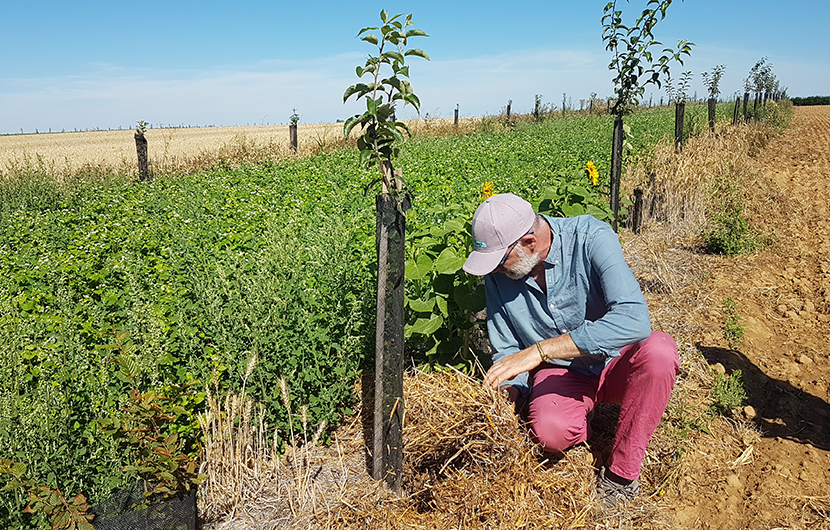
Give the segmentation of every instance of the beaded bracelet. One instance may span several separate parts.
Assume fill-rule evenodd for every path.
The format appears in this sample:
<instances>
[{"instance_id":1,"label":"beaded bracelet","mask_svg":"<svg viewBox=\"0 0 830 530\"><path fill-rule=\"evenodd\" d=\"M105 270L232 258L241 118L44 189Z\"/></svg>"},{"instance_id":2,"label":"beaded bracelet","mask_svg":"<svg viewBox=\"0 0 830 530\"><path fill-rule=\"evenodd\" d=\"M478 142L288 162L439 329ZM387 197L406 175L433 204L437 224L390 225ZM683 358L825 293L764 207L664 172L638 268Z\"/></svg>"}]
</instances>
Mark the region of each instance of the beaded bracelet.
<instances>
[{"instance_id":1,"label":"beaded bracelet","mask_svg":"<svg viewBox=\"0 0 830 530\"><path fill-rule=\"evenodd\" d=\"M545 363L549 362L549 358L545 355L541 347L540 342L536 342L536 346L539 352L541 361Z\"/></svg>"}]
</instances>

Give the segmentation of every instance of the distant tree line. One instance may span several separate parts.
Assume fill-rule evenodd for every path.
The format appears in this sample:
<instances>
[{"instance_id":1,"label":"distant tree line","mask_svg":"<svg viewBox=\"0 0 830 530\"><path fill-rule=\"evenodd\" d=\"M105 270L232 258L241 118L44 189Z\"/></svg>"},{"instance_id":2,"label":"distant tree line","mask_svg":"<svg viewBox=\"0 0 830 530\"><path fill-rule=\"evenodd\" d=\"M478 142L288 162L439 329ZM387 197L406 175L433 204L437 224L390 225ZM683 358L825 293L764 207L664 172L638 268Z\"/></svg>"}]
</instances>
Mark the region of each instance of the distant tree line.
<instances>
[{"instance_id":1,"label":"distant tree line","mask_svg":"<svg viewBox=\"0 0 830 530\"><path fill-rule=\"evenodd\" d=\"M802 106L825 105L830 105L830 96L811 96L807 97L794 97L790 98L794 106Z\"/></svg>"}]
</instances>

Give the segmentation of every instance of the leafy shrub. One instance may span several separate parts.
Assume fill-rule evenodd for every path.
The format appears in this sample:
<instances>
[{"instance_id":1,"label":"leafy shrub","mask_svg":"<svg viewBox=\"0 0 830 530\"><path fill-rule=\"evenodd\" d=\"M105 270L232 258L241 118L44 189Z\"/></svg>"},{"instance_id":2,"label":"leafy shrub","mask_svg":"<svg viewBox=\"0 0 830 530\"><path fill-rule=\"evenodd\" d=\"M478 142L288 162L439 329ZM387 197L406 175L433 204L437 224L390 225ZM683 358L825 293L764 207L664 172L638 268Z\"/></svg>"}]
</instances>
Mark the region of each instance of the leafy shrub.
<instances>
[{"instance_id":1,"label":"leafy shrub","mask_svg":"<svg viewBox=\"0 0 830 530\"><path fill-rule=\"evenodd\" d=\"M741 370L734 370L730 375L715 373L715 384L712 390L712 402L710 406L711 410L720 414L728 415L731 410L741 406L747 398Z\"/></svg>"},{"instance_id":2,"label":"leafy shrub","mask_svg":"<svg viewBox=\"0 0 830 530\"><path fill-rule=\"evenodd\" d=\"M129 450L135 462L122 468L122 472L138 475L148 487L142 507L146 507L153 498L167 498L174 495L187 493L202 482L206 476L196 471L199 446L192 430L185 421L189 418L192 425L195 414L191 404L203 401L204 393L199 394L195 387L202 387L200 381L190 380L181 385L169 385L163 396L152 390L143 392L135 388L135 379L139 376L141 369L134 359L135 347L126 332L115 332L113 349L118 350L118 357L112 360L119 365L119 374L128 379L133 386L123 415L100 420L104 434L113 436Z\"/></svg>"},{"instance_id":3,"label":"leafy shrub","mask_svg":"<svg viewBox=\"0 0 830 530\"><path fill-rule=\"evenodd\" d=\"M6 459L0 459L0 476L9 477L8 482L4 485L3 490L25 495L26 503L23 513L32 514L34 519L42 527L48 526L54 530L94 530L89 522L94 517L90 512L90 508L83 494L78 494L72 499L66 499L60 490L51 488L47 486L37 486L36 482L27 477L25 464Z\"/></svg>"},{"instance_id":4,"label":"leafy shrub","mask_svg":"<svg viewBox=\"0 0 830 530\"><path fill-rule=\"evenodd\" d=\"M746 220L743 216L743 208L741 203L733 203L724 207L722 213L713 216L710 228L706 229L702 234L706 247L710 252L730 256L748 253L763 247L766 243L760 233L755 230L750 229Z\"/></svg>"}]
</instances>

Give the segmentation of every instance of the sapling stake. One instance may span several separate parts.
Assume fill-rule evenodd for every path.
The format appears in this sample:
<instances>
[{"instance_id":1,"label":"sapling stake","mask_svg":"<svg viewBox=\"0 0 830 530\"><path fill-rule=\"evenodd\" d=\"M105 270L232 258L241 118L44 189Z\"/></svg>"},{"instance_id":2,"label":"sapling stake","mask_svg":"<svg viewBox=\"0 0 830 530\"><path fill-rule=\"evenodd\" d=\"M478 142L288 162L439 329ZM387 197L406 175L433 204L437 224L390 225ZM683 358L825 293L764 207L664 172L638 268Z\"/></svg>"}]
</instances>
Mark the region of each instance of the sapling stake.
<instances>
[{"instance_id":1,"label":"sapling stake","mask_svg":"<svg viewBox=\"0 0 830 530\"><path fill-rule=\"evenodd\" d=\"M419 113L420 103L408 80L410 67L404 62L407 56L417 56L429 60L429 56L422 50L414 48L406 49L409 38L428 35L422 30L411 28L411 15L390 15L384 9L380 14L382 26L363 28L358 34L361 40L377 46L377 55L370 56L364 65L356 68L357 77L371 74L371 82L351 85L344 94L344 102L353 95L366 101L366 112L345 121L344 133L347 138L354 126L361 125L363 133L357 139L361 167L379 166L380 170L381 193L376 197L377 224L376 229L376 248L378 259L377 303L372 474L375 479L384 480L393 491L399 492L401 485L403 449L402 434L404 407L403 390L404 303L405 211L409 206L409 199L404 190L400 172L393 167L393 157L397 155L404 140L403 133L410 134L408 126L395 118L395 103L402 100L404 105L411 104ZM390 77L381 77L381 70L391 70Z\"/></svg>"},{"instance_id":2,"label":"sapling stake","mask_svg":"<svg viewBox=\"0 0 830 530\"><path fill-rule=\"evenodd\" d=\"M148 143L145 134L148 123L144 121L139 121L135 131L134 137L136 145L138 165L139 175L139 180L148 180L150 177L148 153Z\"/></svg>"},{"instance_id":3,"label":"sapling stake","mask_svg":"<svg viewBox=\"0 0 830 530\"><path fill-rule=\"evenodd\" d=\"M718 94L720 94L719 83L725 69L725 65L718 65L713 68L711 72L706 72L702 73L703 81L708 90L708 121L710 132L715 133L715 113Z\"/></svg>"},{"instance_id":4,"label":"sapling stake","mask_svg":"<svg viewBox=\"0 0 830 530\"><path fill-rule=\"evenodd\" d=\"M683 64L682 55L690 55L693 43L683 40L679 42L676 50L665 48L661 56L655 61L650 48L661 43L654 38L653 30L658 21L664 19L672 0L648 0L646 8L632 25L623 25L622 10L617 9L618 0L612 0L605 5L602 21L603 28L602 37L608 51L614 54L608 68L615 73L614 81L616 98L610 113L615 115L614 136L612 159L611 172L611 195L610 202L614 215L612 227L617 230L619 218L619 188L623 141L618 140L623 129L623 117L637 107L647 84L654 84L659 87L661 77L669 76L669 64L673 60Z\"/></svg>"}]
</instances>

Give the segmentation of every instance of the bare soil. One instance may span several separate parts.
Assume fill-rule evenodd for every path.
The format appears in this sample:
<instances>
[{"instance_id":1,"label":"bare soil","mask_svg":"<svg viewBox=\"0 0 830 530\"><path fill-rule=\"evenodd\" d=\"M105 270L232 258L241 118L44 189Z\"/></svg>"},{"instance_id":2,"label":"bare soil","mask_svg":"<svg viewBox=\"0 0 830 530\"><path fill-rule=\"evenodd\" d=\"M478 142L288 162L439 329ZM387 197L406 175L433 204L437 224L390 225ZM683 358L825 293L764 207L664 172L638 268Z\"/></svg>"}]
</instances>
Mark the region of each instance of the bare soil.
<instances>
[{"instance_id":1,"label":"bare soil","mask_svg":"<svg viewBox=\"0 0 830 530\"><path fill-rule=\"evenodd\" d=\"M676 488L666 496L677 528L771 529L776 528L830 528L830 392L830 349L826 341L830 330L830 186L830 106L796 108L791 128L774 138L753 159L753 169L762 184L750 192L746 204L750 225L775 238L773 248L738 258L707 256L689 257L705 262L704 294L710 302L694 309L689 316L695 324L694 343L712 367L719 363L728 373L739 368L743 374L749 402L743 413L757 423L762 435L742 456L741 465L712 461L718 453L718 440L701 437L683 458L683 473ZM723 334L724 317L721 304L725 298L733 298L746 329L740 347L729 349Z\"/></svg>"}]
</instances>

